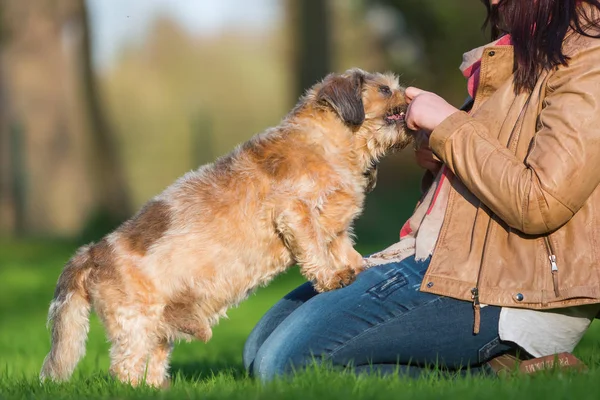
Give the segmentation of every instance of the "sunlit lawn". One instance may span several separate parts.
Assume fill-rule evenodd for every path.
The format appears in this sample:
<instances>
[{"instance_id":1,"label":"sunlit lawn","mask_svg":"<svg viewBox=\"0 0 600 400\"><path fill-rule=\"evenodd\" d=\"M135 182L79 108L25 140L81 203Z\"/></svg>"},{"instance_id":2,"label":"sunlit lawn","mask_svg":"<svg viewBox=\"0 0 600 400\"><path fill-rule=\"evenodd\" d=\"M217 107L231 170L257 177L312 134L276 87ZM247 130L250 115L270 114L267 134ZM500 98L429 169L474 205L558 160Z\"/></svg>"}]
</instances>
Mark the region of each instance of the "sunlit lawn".
<instances>
[{"instance_id":1,"label":"sunlit lawn","mask_svg":"<svg viewBox=\"0 0 600 400\"><path fill-rule=\"evenodd\" d=\"M170 390L158 391L147 388L134 389L108 379L108 348L103 331L97 320L93 319L85 360L80 363L71 382L62 385L38 383L37 376L42 361L49 347L49 334L45 327L46 312L60 269L75 248L74 244L55 242L2 242L0 244L0 398L220 398L234 399L267 398L330 399L372 398L389 399L393 398L528 399L600 399L600 324L594 325L576 351L577 355L588 363L590 370L587 374L564 374L554 372L532 377L511 377L500 379L428 377L414 381L392 377L356 377L352 374L315 369L298 375L291 379L262 384L246 376L243 370L241 356L244 340L261 315L278 299L303 281L295 269L291 271L229 313L230 319L224 320L215 328L213 340L208 344L198 343L182 343L177 346L173 356L172 369L175 378Z\"/></svg>"}]
</instances>

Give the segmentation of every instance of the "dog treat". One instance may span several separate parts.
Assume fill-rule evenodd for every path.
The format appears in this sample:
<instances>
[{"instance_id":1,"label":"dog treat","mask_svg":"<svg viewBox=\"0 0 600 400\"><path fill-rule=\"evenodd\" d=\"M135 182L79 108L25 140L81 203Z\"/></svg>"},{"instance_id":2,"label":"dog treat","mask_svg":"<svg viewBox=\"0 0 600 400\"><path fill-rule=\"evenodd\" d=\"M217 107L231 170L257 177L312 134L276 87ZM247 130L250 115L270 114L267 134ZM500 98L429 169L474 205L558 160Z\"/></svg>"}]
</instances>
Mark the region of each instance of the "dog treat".
<instances>
[{"instance_id":1,"label":"dog treat","mask_svg":"<svg viewBox=\"0 0 600 400\"><path fill-rule=\"evenodd\" d=\"M255 136L215 162L188 173L146 204L136 215L97 243L81 247L67 264L59 278L48 318L52 326L52 347L42 366L41 379L67 380L85 351L89 312L93 308L105 327L111 346L111 373L120 380L136 385L143 382L156 387L168 383L168 363L174 340L196 338L207 342L212 336L212 328L228 308L244 300L251 291L269 282L278 274L296 263L318 291L332 290L349 284L365 266L362 256L353 248L352 224L362 211L366 192L375 186L377 160L388 151L405 147L412 140L404 125L404 90L392 74L372 74L354 68L343 74L332 74L311 88L279 125Z\"/></svg>"}]
</instances>

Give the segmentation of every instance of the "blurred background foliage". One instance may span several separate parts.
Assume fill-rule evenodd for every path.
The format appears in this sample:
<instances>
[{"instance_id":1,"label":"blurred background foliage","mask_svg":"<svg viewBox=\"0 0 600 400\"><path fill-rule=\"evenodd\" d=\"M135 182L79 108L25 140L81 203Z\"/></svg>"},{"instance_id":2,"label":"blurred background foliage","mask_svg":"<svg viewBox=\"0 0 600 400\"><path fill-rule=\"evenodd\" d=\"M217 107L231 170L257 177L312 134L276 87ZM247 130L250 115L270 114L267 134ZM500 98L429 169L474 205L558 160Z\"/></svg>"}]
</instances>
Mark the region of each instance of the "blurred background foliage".
<instances>
[{"instance_id":1,"label":"blurred background foliage","mask_svg":"<svg viewBox=\"0 0 600 400\"><path fill-rule=\"evenodd\" d=\"M330 72L356 67L374 71L393 71L401 76L401 82L435 91L460 106L466 96L465 83L458 69L462 53L487 41L481 29L485 10L478 0L222 0L0 0L0 237L68 237L79 241L95 239L128 217L145 202L185 172L228 152L238 143L275 124L291 109L303 91ZM384 245L393 242L419 195L420 174L409 151L388 157L382 164L377 190L368 197L367 208L357 225L359 243Z\"/></svg>"}]
</instances>

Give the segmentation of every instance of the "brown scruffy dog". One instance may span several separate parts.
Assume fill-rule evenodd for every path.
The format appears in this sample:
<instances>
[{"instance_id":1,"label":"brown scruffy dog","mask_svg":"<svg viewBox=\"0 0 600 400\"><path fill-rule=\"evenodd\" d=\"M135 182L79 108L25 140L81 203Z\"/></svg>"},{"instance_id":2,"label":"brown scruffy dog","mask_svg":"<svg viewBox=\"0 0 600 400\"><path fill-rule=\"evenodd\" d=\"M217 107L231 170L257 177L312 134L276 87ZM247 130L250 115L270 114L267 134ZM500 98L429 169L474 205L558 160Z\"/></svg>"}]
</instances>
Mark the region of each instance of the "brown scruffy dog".
<instances>
[{"instance_id":1,"label":"brown scruffy dog","mask_svg":"<svg viewBox=\"0 0 600 400\"><path fill-rule=\"evenodd\" d=\"M373 185L373 168L379 158L390 149L405 147L411 140L404 127L405 92L394 75L372 74L355 69L340 75L330 75L310 89L280 125L255 136L228 155L185 175L145 205L140 212L98 243L81 247L67 264L59 278L49 313L49 320L52 324L52 347L41 369L41 379L67 380L84 353L90 313L92 306L104 325L111 344L111 373L119 379L135 385L143 382L155 386L167 383L169 358L174 340L197 338L207 342L212 336L211 328L229 307L245 299L249 293L295 263L319 291L331 290L349 283L363 268L363 257L352 247L351 224L362 211L366 191Z\"/></svg>"}]
</instances>

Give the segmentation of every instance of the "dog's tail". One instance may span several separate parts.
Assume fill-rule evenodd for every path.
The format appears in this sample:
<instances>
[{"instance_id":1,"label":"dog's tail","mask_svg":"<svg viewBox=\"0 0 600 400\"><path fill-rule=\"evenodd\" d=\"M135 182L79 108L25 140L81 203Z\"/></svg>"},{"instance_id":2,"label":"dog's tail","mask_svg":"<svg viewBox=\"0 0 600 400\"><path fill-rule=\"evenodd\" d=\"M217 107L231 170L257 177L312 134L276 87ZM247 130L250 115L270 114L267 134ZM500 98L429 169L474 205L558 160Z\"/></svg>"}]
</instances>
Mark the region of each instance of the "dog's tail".
<instances>
[{"instance_id":1,"label":"dog's tail","mask_svg":"<svg viewBox=\"0 0 600 400\"><path fill-rule=\"evenodd\" d=\"M87 337L89 329L89 317L91 306L89 295L85 285L91 269L94 265L90 252L91 246L82 246L66 265L58 280L53 299L50 305L48 317L48 326L52 325L51 332L51 350L44 360L39 379L50 379L56 381L63 381L70 377L80 359L84 356Z\"/></svg>"}]
</instances>

